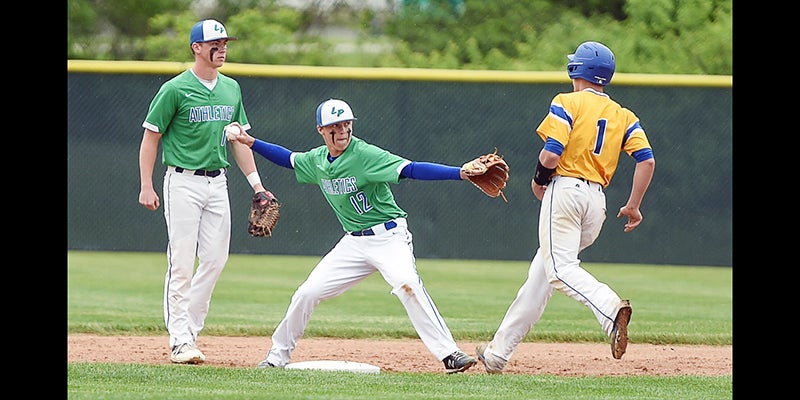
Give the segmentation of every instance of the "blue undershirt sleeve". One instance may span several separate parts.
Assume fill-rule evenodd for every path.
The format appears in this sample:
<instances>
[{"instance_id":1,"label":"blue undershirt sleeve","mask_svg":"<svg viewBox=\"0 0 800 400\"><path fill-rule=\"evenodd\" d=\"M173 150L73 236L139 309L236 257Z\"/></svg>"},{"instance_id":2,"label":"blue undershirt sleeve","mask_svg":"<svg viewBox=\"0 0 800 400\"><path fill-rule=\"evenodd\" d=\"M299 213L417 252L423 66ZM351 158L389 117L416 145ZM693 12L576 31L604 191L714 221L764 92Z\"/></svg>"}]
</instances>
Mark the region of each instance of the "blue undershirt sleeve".
<instances>
[{"instance_id":1,"label":"blue undershirt sleeve","mask_svg":"<svg viewBox=\"0 0 800 400\"><path fill-rule=\"evenodd\" d=\"M420 180L461 180L460 175L460 167L450 166L436 163L426 162L418 162L412 161L401 170L401 178L408 178Z\"/></svg>"},{"instance_id":2,"label":"blue undershirt sleeve","mask_svg":"<svg viewBox=\"0 0 800 400\"><path fill-rule=\"evenodd\" d=\"M653 149L647 148L643 149L635 152L631 155L635 158L636 162L639 162L647 160L654 157L652 150Z\"/></svg>"},{"instance_id":3,"label":"blue undershirt sleeve","mask_svg":"<svg viewBox=\"0 0 800 400\"><path fill-rule=\"evenodd\" d=\"M564 148L563 144L562 144L556 140L548 137L544 145L544 149L552 152L560 156L563 152Z\"/></svg>"},{"instance_id":4,"label":"blue undershirt sleeve","mask_svg":"<svg viewBox=\"0 0 800 400\"><path fill-rule=\"evenodd\" d=\"M258 139L256 139L251 149L268 160L278 165L286 168L293 169L291 162L291 156L292 152L284 147Z\"/></svg>"}]
</instances>

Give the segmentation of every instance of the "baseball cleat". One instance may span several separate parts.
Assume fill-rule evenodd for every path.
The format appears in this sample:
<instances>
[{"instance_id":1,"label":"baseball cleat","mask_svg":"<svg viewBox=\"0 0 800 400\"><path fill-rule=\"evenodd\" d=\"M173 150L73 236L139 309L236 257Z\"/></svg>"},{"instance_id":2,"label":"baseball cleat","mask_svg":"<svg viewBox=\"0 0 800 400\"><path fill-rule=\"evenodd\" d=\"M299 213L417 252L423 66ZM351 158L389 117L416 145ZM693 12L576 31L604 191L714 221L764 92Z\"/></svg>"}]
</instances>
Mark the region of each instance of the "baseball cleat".
<instances>
[{"instance_id":1,"label":"baseball cleat","mask_svg":"<svg viewBox=\"0 0 800 400\"><path fill-rule=\"evenodd\" d=\"M628 332L627 328L632 314L632 310L629 300L621 300L619 310L615 319L614 326L611 335L611 346L612 356L616 359L621 359L622 356L626 351L628 343Z\"/></svg>"},{"instance_id":2,"label":"baseball cleat","mask_svg":"<svg viewBox=\"0 0 800 400\"><path fill-rule=\"evenodd\" d=\"M197 364L205 362L205 356L194 343L185 343L179 345L173 346L170 359L173 363L188 364Z\"/></svg>"},{"instance_id":3,"label":"baseball cleat","mask_svg":"<svg viewBox=\"0 0 800 400\"><path fill-rule=\"evenodd\" d=\"M446 374L451 374L465 371L477 363L476 359L459 350L454 352L442 360L443 363L446 369Z\"/></svg>"},{"instance_id":4,"label":"baseball cleat","mask_svg":"<svg viewBox=\"0 0 800 400\"><path fill-rule=\"evenodd\" d=\"M476 346L476 351L478 358L484 365L487 373L492 374L501 374L505 365L505 361L502 362L494 360L487 360L486 355L487 344L480 344Z\"/></svg>"},{"instance_id":5,"label":"baseball cleat","mask_svg":"<svg viewBox=\"0 0 800 400\"><path fill-rule=\"evenodd\" d=\"M257 365L257 368L261 369L276 368L283 368L268 362L266 359L262 361Z\"/></svg>"}]
</instances>

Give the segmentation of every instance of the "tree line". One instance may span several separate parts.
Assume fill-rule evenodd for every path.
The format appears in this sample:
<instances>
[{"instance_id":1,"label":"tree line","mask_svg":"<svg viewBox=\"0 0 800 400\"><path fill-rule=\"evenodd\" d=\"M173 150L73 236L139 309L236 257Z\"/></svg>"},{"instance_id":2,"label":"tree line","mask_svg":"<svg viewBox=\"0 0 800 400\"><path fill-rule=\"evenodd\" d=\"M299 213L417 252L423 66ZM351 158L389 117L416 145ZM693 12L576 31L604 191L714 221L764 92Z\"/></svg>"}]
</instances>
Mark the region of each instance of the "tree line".
<instances>
[{"instance_id":1,"label":"tree line","mask_svg":"<svg viewBox=\"0 0 800 400\"><path fill-rule=\"evenodd\" d=\"M618 72L667 74L732 75L732 0L417 0L387 1L384 8L368 8L360 1L308 1L305 5L292 7L277 0L221 0L201 2L190 0L68 0L67 59L185 61L191 60L188 38L192 25L200 19L213 18L221 21L238 40L230 43L229 62L260 64L363 67L438 68L458 69L556 71L564 68L567 55L585 40L601 41L615 51Z\"/></svg>"}]
</instances>

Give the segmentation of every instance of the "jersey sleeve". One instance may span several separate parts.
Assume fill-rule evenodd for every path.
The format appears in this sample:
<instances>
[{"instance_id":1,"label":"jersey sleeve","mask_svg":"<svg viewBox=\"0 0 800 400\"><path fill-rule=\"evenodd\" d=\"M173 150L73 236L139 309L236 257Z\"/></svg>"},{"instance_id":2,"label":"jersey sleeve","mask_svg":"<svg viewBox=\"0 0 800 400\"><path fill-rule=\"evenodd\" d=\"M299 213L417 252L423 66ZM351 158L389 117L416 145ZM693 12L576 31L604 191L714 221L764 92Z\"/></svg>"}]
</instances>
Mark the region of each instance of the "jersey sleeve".
<instances>
[{"instance_id":1,"label":"jersey sleeve","mask_svg":"<svg viewBox=\"0 0 800 400\"><path fill-rule=\"evenodd\" d=\"M402 168L410 162L409 160L373 145L365 142L361 142L361 146L357 147L359 151L359 157L365 160L364 165L364 176L369 183L382 182L399 183Z\"/></svg>"},{"instance_id":2,"label":"jersey sleeve","mask_svg":"<svg viewBox=\"0 0 800 400\"><path fill-rule=\"evenodd\" d=\"M319 161L321 163L327 150L324 145L305 152L297 152L293 153L293 164L296 180L297 178L298 183L307 184L317 183L317 175L315 172L316 165Z\"/></svg>"},{"instance_id":3,"label":"jersey sleeve","mask_svg":"<svg viewBox=\"0 0 800 400\"><path fill-rule=\"evenodd\" d=\"M537 128L536 132L543 141L547 141L548 138L551 138L566 146L569 139L569 135L573 125L573 118L569 111L569 104L564 103L569 99L562 94L558 94L553 99L550 104L548 113Z\"/></svg>"},{"instance_id":4,"label":"jersey sleeve","mask_svg":"<svg viewBox=\"0 0 800 400\"><path fill-rule=\"evenodd\" d=\"M170 81L161 86L151 102L144 122L141 127L163 134L173 118L178 108L178 93Z\"/></svg>"},{"instance_id":5,"label":"jersey sleeve","mask_svg":"<svg viewBox=\"0 0 800 400\"><path fill-rule=\"evenodd\" d=\"M624 109L627 116L628 123L623 141L622 150L627 154L631 156L636 152L645 149L651 149L651 146L643 128L642 128L639 120L633 112L627 109Z\"/></svg>"}]
</instances>

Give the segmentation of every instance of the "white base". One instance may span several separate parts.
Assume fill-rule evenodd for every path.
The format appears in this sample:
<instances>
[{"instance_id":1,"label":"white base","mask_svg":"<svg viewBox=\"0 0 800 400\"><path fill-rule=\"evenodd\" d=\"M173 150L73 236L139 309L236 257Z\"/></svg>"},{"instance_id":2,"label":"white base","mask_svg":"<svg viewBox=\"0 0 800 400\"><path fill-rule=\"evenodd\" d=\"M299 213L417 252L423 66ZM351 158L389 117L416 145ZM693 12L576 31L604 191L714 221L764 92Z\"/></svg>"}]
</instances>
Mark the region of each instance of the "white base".
<instances>
[{"instance_id":1,"label":"white base","mask_svg":"<svg viewBox=\"0 0 800 400\"><path fill-rule=\"evenodd\" d=\"M379 374L380 372L380 368L374 365L363 363L347 361L321 360L317 360L315 361L307 361L291 363L285 365L284 369L309 370L345 371L358 373Z\"/></svg>"}]
</instances>

